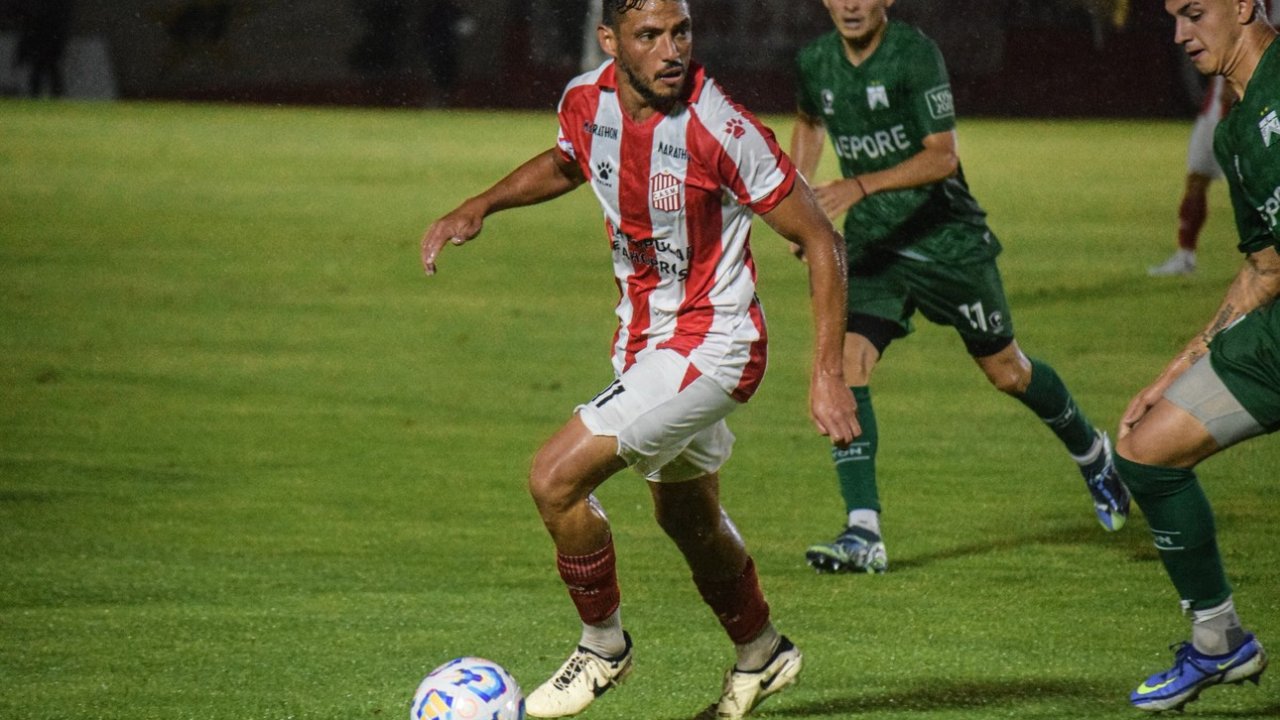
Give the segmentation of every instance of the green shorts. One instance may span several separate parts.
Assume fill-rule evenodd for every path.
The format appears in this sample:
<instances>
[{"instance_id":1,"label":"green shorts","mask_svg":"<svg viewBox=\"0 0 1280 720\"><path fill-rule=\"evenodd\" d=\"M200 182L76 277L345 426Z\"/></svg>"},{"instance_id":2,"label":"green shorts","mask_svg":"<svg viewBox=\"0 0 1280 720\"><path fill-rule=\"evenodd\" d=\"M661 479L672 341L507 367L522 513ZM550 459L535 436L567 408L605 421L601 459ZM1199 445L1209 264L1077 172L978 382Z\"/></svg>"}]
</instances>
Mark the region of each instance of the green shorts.
<instances>
[{"instance_id":1,"label":"green shorts","mask_svg":"<svg viewBox=\"0 0 1280 720\"><path fill-rule=\"evenodd\" d=\"M1280 301L1273 301L1248 314L1233 325L1217 334L1210 344L1210 360L1216 373L1234 397L1268 433L1280 430Z\"/></svg>"},{"instance_id":2,"label":"green shorts","mask_svg":"<svg viewBox=\"0 0 1280 720\"><path fill-rule=\"evenodd\" d=\"M897 325L901 338L914 330L911 318L918 309L933 324L955 327L972 355L978 357L993 354L1009 344L1014 336L1011 314L995 258L961 264L931 262L888 254L861 258L850 273L847 309L853 326L855 315L867 315Z\"/></svg>"}]
</instances>

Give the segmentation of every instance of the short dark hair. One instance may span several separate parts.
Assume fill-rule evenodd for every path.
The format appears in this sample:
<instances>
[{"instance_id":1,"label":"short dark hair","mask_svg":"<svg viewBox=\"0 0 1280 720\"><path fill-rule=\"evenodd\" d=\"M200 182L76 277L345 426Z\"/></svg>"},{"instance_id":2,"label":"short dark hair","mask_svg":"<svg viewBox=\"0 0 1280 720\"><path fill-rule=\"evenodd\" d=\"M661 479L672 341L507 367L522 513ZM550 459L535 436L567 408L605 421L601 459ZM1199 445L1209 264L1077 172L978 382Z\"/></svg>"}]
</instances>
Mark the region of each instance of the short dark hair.
<instances>
[{"instance_id":1,"label":"short dark hair","mask_svg":"<svg viewBox=\"0 0 1280 720\"><path fill-rule=\"evenodd\" d=\"M618 27L618 16L630 10L642 8L647 0L602 0L602 23L607 26L616 30Z\"/></svg>"}]
</instances>

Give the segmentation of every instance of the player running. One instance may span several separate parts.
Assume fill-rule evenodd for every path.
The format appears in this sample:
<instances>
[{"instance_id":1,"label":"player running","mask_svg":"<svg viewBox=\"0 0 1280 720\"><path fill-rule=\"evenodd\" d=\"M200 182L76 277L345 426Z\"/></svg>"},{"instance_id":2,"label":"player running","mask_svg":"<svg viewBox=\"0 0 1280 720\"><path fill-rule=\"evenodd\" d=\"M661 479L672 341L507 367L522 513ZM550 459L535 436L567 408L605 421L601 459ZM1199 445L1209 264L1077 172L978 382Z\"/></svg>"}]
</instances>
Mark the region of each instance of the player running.
<instances>
[{"instance_id":1,"label":"player running","mask_svg":"<svg viewBox=\"0 0 1280 720\"><path fill-rule=\"evenodd\" d=\"M1213 513L1194 470L1199 462L1244 440L1280 429L1280 216L1280 47L1259 0L1165 0L1165 7L1176 21L1175 39L1201 73L1224 76L1239 101L1216 128L1214 146L1219 164L1224 168L1240 238L1238 246L1247 258L1213 319L1126 408L1118 436L1117 467L1147 519L1163 564L1191 619L1191 640L1177 647L1173 667L1147 679L1131 693L1131 704L1146 711L1180 709L1211 685L1258 680L1268 663L1261 643L1241 626L1218 548Z\"/></svg>"},{"instance_id":2,"label":"player running","mask_svg":"<svg viewBox=\"0 0 1280 720\"><path fill-rule=\"evenodd\" d=\"M770 130L730 100L691 58L692 22L686 0L604 0L599 42L612 61L569 82L559 106L560 133L555 147L534 157L500 182L432 224L422 241L422 258L427 274L434 273L438 254L446 243L461 244L477 235L487 214L549 200L588 182L601 204L620 298L612 360L616 379L590 400L537 452L528 487L557 550L557 567L583 623L578 647L555 674L526 698L531 717L553 718L575 715L624 678L632 667L634 647L620 620L620 593L610 526L593 490L628 465L648 480L657 520L686 558L696 586L736 647L737 658L709 715L727 720L744 717L763 699L794 683L803 663L800 651L774 628L752 558L719 500L719 471L735 442L724 418L753 395L765 369L766 333L749 242L753 213L807 252L816 332L810 396L812 417L821 433L846 446L858 433L855 404L844 380L840 360L846 275L843 244Z\"/></svg>"},{"instance_id":3,"label":"player running","mask_svg":"<svg viewBox=\"0 0 1280 720\"><path fill-rule=\"evenodd\" d=\"M956 151L955 116L947 71L936 45L915 28L888 19L893 0L823 0L836 29L802 49L798 57L798 114L790 152L803 176L813 179L828 135L834 145L843 178L814 188L823 208L832 218L847 211L844 229L851 272L844 356L845 375L857 400L861 437L849 447L831 451L847 513L846 527L833 542L809 546L805 559L818 571L884 572L889 565L880 525L875 463L878 450L877 423L868 382L889 343L910 333L916 310L933 323L952 326L992 385L1026 405L1058 436L1081 471L1102 526L1110 531L1119 530L1128 515L1129 496L1114 472L1109 438L1090 424L1051 365L1025 356L1015 339L1012 320L995 259L1001 248L967 186Z\"/></svg>"}]
</instances>

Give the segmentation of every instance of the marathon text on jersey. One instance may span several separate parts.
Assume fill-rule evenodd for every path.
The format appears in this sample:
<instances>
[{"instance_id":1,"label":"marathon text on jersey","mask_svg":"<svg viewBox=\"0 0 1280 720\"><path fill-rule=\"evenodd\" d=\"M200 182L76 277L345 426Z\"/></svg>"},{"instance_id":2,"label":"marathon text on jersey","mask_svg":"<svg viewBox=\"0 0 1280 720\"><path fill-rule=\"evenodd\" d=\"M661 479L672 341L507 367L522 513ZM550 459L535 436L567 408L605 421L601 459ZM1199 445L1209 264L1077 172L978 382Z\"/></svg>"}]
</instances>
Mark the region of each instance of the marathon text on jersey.
<instances>
[{"instance_id":1,"label":"marathon text on jersey","mask_svg":"<svg viewBox=\"0 0 1280 720\"><path fill-rule=\"evenodd\" d=\"M618 140L620 137L620 131L616 128L590 122L586 122L583 127L584 131L588 134L612 140Z\"/></svg>"},{"instance_id":2,"label":"marathon text on jersey","mask_svg":"<svg viewBox=\"0 0 1280 720\"><path fill-rule=\"evenodd\" d=\"M688 160L689 156L687 149L681 147L675 146L659 141L658 146L658 153L681 161Z\"/></svg>"}]
</instances>

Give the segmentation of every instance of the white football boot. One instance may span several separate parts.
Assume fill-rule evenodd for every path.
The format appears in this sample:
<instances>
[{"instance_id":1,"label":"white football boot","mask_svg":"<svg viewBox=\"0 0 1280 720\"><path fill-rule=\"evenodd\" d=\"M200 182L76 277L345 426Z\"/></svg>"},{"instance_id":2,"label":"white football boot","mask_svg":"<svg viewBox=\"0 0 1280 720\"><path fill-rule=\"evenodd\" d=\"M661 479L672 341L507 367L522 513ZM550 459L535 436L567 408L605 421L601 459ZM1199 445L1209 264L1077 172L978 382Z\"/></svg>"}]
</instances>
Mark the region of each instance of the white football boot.
<instances>
[{"instance_id":1,"label":"white football boot","mask_svg":"<svg viewBox=\"0 0 1280 720\"><path fill-rule=\"evenodd\" d=\"M525 707L527 715L534 718L557 718L573 716L583 711L598 697L611 688L621 683L632 670L632 642L629 634L624 633L626 647L622 653L613 657L604 657L581 646L577 648L551 678L528 695Z\"/></svg>"},{"instance_id":2,"label":"white football boot","mask_svg":"<svg viewBox=\"0 0 1280 720\"><path fill-rule=\"evenodd\" d=\"M777 649L763 668L755 671L742 671L735 667L727 673L721 698L717 704L709 707L698 717L719 720L740 720L746 716L765 699L796 682L803 663L803 655L788 638L782 636Z\"/></svg>"},{"instance_id":3,"label":"white football boot","mask_svg":"<svg viewBox=\"0 0 1280 720\"><path fill-rule=\"evenodd\" d=\"M1154 266L1148 268L1148 275L1154 277L1187 276L1195 273L1197 265L1195 251L1180 248L1162 264Z\"/></svg>"}]
</instances>

